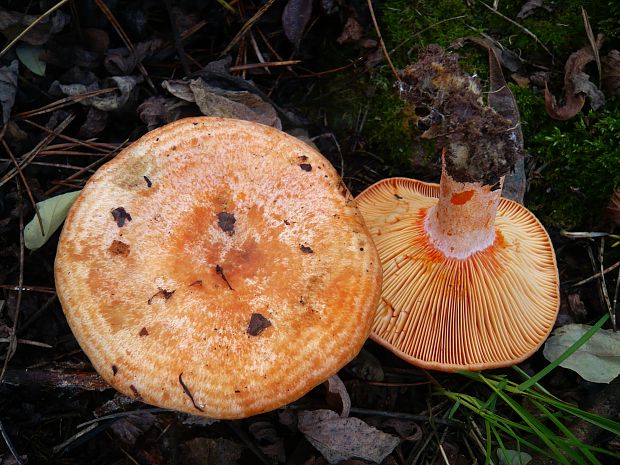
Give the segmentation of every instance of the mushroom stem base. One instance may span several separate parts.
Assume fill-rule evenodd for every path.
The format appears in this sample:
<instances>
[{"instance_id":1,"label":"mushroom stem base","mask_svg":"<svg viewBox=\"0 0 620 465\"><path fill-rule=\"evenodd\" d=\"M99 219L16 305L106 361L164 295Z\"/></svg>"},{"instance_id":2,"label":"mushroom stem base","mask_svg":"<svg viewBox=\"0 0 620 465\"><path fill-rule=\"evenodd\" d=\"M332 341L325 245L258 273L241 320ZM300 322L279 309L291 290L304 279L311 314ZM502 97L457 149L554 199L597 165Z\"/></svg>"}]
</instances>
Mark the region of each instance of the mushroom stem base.
<instances>
[{"instance_id":1,"label":"mushroom stem base","mask_svg":"<svg viewBox=\"0 0 620 465\"><path fill-rule=\"evenodd\" d=\"M447 173L444 166L440 183L440 190L438 203L429 209L423 226L429 237L431 244L448 258L465 259L475 253L484 250L495 242L495 219L501 195L502 177L499 187L493 190L491 186L480 183L457 182Z\"/></svg>"}]
</instances>

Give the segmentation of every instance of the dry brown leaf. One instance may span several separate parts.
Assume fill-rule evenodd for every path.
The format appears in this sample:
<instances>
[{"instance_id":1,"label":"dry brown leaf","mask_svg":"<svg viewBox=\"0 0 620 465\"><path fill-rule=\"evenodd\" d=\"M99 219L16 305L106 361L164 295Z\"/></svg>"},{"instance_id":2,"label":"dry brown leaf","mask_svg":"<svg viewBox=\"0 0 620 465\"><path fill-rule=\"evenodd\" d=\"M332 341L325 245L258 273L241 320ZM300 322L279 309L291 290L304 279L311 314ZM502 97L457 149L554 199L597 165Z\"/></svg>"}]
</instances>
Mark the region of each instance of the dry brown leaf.
<instances>
[{"instance_id":1,"label":"dry brown leaf","mask_svg":"<svg viewBox=\"0 0 620 465\"><path fill-rule=\"evenodd\" d=\"M26 34L20 40L32 45L42 45L46 43L52 35L61 31L70 22L70 16L59 10L40 21ZM22 32L27 27L37 20L39 16L25 14L0 8L0 32L9 40L14 38Z\"/></svg>"},{"instance_id":2,"label":"dry brown leaf","mask_svg":"<svg viewBox=\"0 0 620 465\"><path fill-rule=\"evenodd\" d=\"M208 84L200 78L191 81L177 80L165 81L161 84L170 93L180 99L190 102L195 102L203 115L208 116L226 117L251 121L282 129L281 122L274 107L255 94L247 91L237 91L221 89Z\"/></svg>"},{"instance_id":3,"label":"dry brown leaf","mask_svg":"<svg viewBox=\"0 0 620 465\"><path fill-rule=\"evenodd\" d=\"M282 18L282 23L285 35L294 46L298 48L304 32L312 14L313 0L289 0L283 11Z\"/></svg>"},{"instance_id":4,"label":"dry brown leaf","mask_svg":"<svg viewBox=\"0 0 620 465\"><path fill-rule=\"evenodd\" d=\"M362 351L348 364L348 368L359 378L367 381L382 382L384 379L384 372L381 363L373 354L363 348Z\"/></svg>"},{"instance_id":5,"label":"dry brown leaf","mask_svg":"<svg viewBox=\"0 0 620 465\"><path fill-rule=\"evenodd\" d=\"M104 65L107 71L114 75L128 75L132 73L138 64L140 64L146 57L150 56L160 48L162 43L160 39L154 39L136 44L133 51L123 48L111 49L107 51L104 61Z\"/></svg>"},{"instance_id":6,"label":"dry brown leaf","mask_svg":"<svg viewBox=\"0 0 620 465\"><path fill-rule=\"evenodd\" d=\"M606 221L612 229L615 228L620 227L620 188L615 190L615 191L610 200L609 204L606 209L605 213L605 217Z\"/></svg>"},{"instance_id":7,"label":"dry brown leaf","mask_svg":"<svg viewBox=\"0 0 620 465\"><path fill-rule=\"evenodd\" d=\"M129 445L134 445L140 437L150 429L155 423L156 419L155 415L147 412L138 414L125 416L114 422L110 428L117 438L122 442Z\"/></svg>"},{"instance_id":8,"label":"dry brown leaf","mask_svg":"<svg viewBox=\"0 0 620 465\"><path fill-rule=\"evenodd\" d=\"M258 421L253 423L248 427L249 431L258 443L259 447L264 454L269 457L272 458L274 463L281 463L286 461L286 456L284 444L284 440L277 432L273 424L266 421Z\"/></svg>"},{"instance_id":9,"label":"dry brown leaf","mask_svg":"<svg viewBox=\"0 0 620 465\"><path fill-rule=\"evenodd\" d=\"M517 19L523 19L533 14L535 10L543 6L543 0L528 0L522 5L521 9L517 15Z\"/></svg>"},{"instance_id":10,"label":"dry brown leaf","mask_svg":"<svg viewBox=\"0 0 620 465\"><path fill-rule=\"evenodd\" d=\"M340 378L335 374L324 383L327 384L327 391L326 400L329 407L333 410L339 412L341 417L348 417L350 413L351 403L350 397L344 384Z\"/></svg>"},{"instance_id":11,"label":"dry brown leaf","mask_svg":"<svg viewBox=\"0 0 620 465\"><path fill-rule=\"evenodd\" d=\"M495 49L489 47L488 51L489 61L489 74L490 86L488 96L488 105L496 112L511 122L512 126L510 129L510 140L517 148L516 150L519 155L511 172L506 176L503 187L502 196L517 202L523 204L526 187L526 181L524 159L523 154L524 150L523 137L520 116L516 100L505 80L497 53Z\"/></svg>"},{"instance_id":12,"label":"dry brown leaf","mask_svg":"<svg viewBox=\"0 0 620 465\"><path fill-rule=\"evenodd\" d=\"M104 83L104 88L111 87L116 87L117 91L81 100L80 103L87 106L92 106L102 111L115 111L125 106L133 95L137 84L144 79L140 76L113 76L106 79ZM95 83L88 86L81 84L71 84L67 85L59 84L59 87L64 94L71 96L83 94L90 91L96 90L100 87Z\"/></svg>"},{"instance_id":13,"label":"dry brown leaf","mask_svg":"<svg viewBox=\"0 0 620 465\"><path fill-rule=\"evenodd\" d=\"M592 87L594 84L589 85L584 82L589 80L589 76L582 72L586 65L594 60L594 54L590 45L588 45L570 55L565 65L564 88L564 94L565 104L559 107L555 98L545 85L545 104L547 112L552 118L559 120L566 120L571 118L580 112L585 102L585 92L592 93ZM597 38L597 46L600 50L603 40L603 36L599 34ZM595 100L594 105L599 104Z\"/></svg>"},{"instance_id":14,"label":"dry brown leaf","mask_svg":"<svg viewBox=\"0 0 620 465\"><path fill-rule=\"evenodd\" d=\"M610 96L615 96L620 95L620 51L613 49L606 56L601 59L602 65L602 76L603 86Z\"/></svg>"},{"instance_id":15,"label":"dry brown leaf","mask_svg":"<svg viewBox=\"0 0 620 465\"><path fill-rule=\"evenodd\" d=\"M83 31L86 47L91 51L104 54L108 50L110 43L110 38L107 32L104 30L96 28L84 28Z\"/></svg>"},{"instance_id":16,"label":"dry brown leaf","mask_svg":"<svg viewBox=\"0 0 620 465\"><path fill-rule=\"evenodd\" d=\"M353 457L371 461L380 464L394 449L400 443L400 439L379 430L354 417L342 418L330 410L318 410L314 411L303 411L299 413L299 422L298 427L312 445L317 448L331 465Z\"/></svg>"},{"instance_id":17,"label":"dry brown leaf","mask_svg":"<svg viewBox=\"0 0 620 465\"><path fill-rule=\"evenodd\" d=\"M13 60L9 66L0 67L0 103L2 110L2 122L5 123L9 120L14 103L17 89L18 73L18 60Z\"/></svg>"},{"instance_id":18,"label":"dry brown leaf","mask_svg":"<svg viewBox=\"0 0 620 465\"><path fill-rule=\"evenodd\" d=\"M89 139L97 135L105 129L109 114L94 107L90 107L86 115L86 119L78 131L77 137L83 139Z\"/></svg>"},{"instance_id":19,"label":"dry brown leaf","mask_svg":"<svg viewBox=\"0 0 620 465\"><path fill-rule=\"evenodd\" d=\"M182 109L187 103L172 98L160 97L150 97L137 107L137 112L141 120L146 124L149 131L168 123L175 121L181 117Z\"/></svg>"},{"instance_id":20,"label":"dry brown leaf","mask_svg":"<svg viewBox=\"0 0 620 465\"><path fill-rule=\"evenodd\" d=\"M340 35L336 40L338 44L342 44L356 42L362 39L364 31L363 27L359 23L354 12L350 12L346 22Z\"/></svg>"},{"instance_id":21,"label":"dry brown leaf","mask_svg":"<svg viewBox=\"0 0 620 465\"><path fill-rule=\"evenodd\" d=\"M507 69L511 72L515 72L521 68L523 62L517 53L513 52L502 45L502 44L488 36L487 37L470 36L459 39L451 44L449 48L459 49L467 42L473 43L487 50L489 54L493 49L501 66Z\"/></svg>"},{"instance_id":22,"label":"dry brown leaf","mask_svg":"<svg viewBox=\"0 0 620 465\"><path fill-rule=\"evenodd\" d=\"M66 69L76 67L92 70L97 69L101 63L101 54L96 52L90 51L82 48L76 45L64 46L52 40L40 55L41 60L49 64Z\"/></svg>"},{"instance_id":23,"label":"dry brown leaf","mask_svg":"<svg viewBox=\"0 0 620 465\"><path fill-rule=\"evenodd\" d=\"M215 439L199 437L188 441L181 445L181 454L182 458L181 463L188 465L235 465L240 458L245 447L233 441L223 438L217 438Z\"/></svg>"}]
</instances>

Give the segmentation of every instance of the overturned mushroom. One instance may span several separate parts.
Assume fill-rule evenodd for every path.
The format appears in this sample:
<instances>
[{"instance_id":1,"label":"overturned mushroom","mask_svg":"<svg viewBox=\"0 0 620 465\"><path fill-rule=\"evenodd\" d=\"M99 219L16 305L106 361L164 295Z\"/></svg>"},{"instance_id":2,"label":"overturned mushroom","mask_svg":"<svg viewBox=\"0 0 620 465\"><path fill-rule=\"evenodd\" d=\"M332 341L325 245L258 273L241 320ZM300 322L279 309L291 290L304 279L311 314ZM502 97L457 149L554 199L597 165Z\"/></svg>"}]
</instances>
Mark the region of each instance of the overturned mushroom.
<instances>
[{"instance_id":1,"label":"overturned mushroom","mask_svg":"<svg viewBox=\"0 0 620 465\"><path fill-rule=\"evenodd\" d=\"M252 123L216 118L192 118L170 124L144 136L93 175L69 213L60 241L54 270L58 295L75 336L99 373L117 390L148 403L213 418L241 418L276 408L297 399L335 373L357 354L369 333L380 293L381 269L374 246L348 192L342 192L338 174L324 157L302 142L275 129ZM132 216L120 227L111 213L121 208ZM313 166L312 170L299 169L299 159ZM119 242L126 253L117 253ZM312 249L308 254L299 244Z\"/></svg>"},{"instance_id":2,"label":"overturned mushroom","mask_svg":"<svg viewBox=\"0 0 620 465\"><path fill-rule=\"evenodd\" d=\"M481 104L475 82L459 70L454 55L445 55L441 49L432 48L418 63L405 70L401 87L406 100L417 106L425 106L446 116L429 127L426 136L436 137L445 148L442 176L439 185L401 178L386 179L370 187L358 196L358 203L379 252L383 267L383 292L371 337L409 362L427 368L445 371L486 369L512 365L530 356L547 337L555 321L559 305L559 282L553 247L545 230L538 220L522 205L500 197L503 178L513 163L515 147L508 122Z\"/></svg>"}]
</instances>

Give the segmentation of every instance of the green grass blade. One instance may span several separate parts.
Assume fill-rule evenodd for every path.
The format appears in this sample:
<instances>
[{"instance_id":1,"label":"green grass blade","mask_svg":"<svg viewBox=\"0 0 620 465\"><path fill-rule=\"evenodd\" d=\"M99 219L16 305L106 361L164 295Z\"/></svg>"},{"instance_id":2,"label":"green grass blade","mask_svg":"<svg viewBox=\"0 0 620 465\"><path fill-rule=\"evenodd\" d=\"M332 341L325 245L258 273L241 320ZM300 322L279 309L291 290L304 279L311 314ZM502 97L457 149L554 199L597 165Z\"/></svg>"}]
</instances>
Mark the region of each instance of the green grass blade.
<instances>
[{"instance_id":1,"label":"green grass blade","mask_svg":"<svg viewBox=\"0 0 620 465\"><path fill-rule=\"evenodd\" d=\"M601 465L601 464L588 449L587 445L575 437L573 433L550 411L540 402L533 399L531 399L532 404L542 412L548 419L554 423L557 427L566 437L574 447L579 449L584 456L589 460L592 465Z\"/></svg>"}]
</instances>

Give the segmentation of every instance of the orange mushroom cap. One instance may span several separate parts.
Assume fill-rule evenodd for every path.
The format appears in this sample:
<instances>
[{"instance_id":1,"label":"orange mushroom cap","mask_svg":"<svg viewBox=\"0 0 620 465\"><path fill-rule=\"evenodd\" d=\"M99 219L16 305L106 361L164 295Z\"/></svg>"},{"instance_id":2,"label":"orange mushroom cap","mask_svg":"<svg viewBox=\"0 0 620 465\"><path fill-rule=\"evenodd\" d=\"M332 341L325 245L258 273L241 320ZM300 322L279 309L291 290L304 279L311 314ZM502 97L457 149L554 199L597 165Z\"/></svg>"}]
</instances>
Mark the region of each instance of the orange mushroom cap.
<instances>
[{"instance_id":1,"label":"orange mushroom cap","mask_svg":"<svg viewBox=\"0 0 620 465\"><path fill-rule=\"evenodd\" d=\"M377 254L354 202L330 163L314 149L281 131L254 123L218 118L195 118L182 120L152 131L120 153L92 176L68 215L60 240L54 269L58 295L73 333L98 372L117 390L150 404L215 418L240 418L271 410L295 400L339 370L358 353L368 335L380 295L381 269Z\"/></svg>"},{"instance_id":2,"label":"orange mushroom cap","mask_svg":"<svg viewBox=\"0 0 620 465\"><path fill-rule=\"evenodd\" d=\"M466 258L448 257L434 246L425 226L428 210L437 204L440 192L439 185L402 178L382 180L358 195L358 204L380 255L383 268L383 294L373 326L371 338L414 365L439 371L478 370L508 366L522 361L538 349L553 327L559 306L559 281L553 247L543 226L526 208L506 198L499 201L492 244ZM452 197L452 204L464 203L465 199Z\"/></svg>"}]
</instances>

